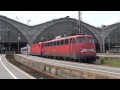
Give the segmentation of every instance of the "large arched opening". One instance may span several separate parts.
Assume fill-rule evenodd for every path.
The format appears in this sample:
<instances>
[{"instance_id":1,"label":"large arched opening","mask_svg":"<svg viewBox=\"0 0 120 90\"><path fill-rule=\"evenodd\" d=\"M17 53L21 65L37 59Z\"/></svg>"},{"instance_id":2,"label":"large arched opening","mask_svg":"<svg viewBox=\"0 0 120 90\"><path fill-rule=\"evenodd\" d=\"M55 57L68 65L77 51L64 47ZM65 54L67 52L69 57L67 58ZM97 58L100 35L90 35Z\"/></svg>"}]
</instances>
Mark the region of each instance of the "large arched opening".
<instances>
[{"instance_id":1,"label":"large arched opening","mask_svg":"<svg viewBox=\"0 0 120 90\"><path fill-rule=\"evenodd\" d=\"M26 45L26 41L27 41L23 34L16 28L14 26L3 20L0 20L0 53L5 53L5 51L10 51L8 50L13 51L15 51L15 53L19 53L20 52L20 48L25 46Z\"/></svg>"},{"instance_id":2,"label":"large arched opening","mask_svg":"<svg viewBox=\"0 0 120 90\"><path fill-rule=\"evenodd\" d=\"M72 34L77 34L78 32L78 26L76 22L64 21L60 22L59 22L52 25L43 30L37 38L36 38L34 43L37 43L41 41L45 41L53 39L58 36L60 36ZM82 30L81 31L83 34L92 35L94 38L96 46L97 52L100 52L100 46L98 41L93 33L87 28L82 25Z\"/></svg>"},{"instance_id":3,"label":"large arched opening","mask_svg":"<svg viewBox=\"0 0 120 90\"><path fill-rule=\"evenodd\" d=\"M111 31L107 36L105 40L105 50L109 51L111 53L120 53L120 27L117 27L117 28Z\"/></svg>"}]
</instances>

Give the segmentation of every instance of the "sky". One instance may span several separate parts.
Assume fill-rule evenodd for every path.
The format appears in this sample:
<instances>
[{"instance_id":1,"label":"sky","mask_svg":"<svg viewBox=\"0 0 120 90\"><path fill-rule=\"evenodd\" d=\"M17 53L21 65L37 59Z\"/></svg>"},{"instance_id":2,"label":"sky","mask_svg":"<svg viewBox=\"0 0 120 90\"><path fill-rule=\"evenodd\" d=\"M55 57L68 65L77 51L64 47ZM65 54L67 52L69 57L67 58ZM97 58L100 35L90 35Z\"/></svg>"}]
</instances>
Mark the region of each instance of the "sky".
<instances>
[{"instance_id":1,"label":"sky","mask_svg":"<svg viewBox=\"0 0 120 90\"><path fill-rule=\"evenodd\" d=\"M69 17L72 18L78 19L78 11L0 11L0 15L1 15L5 16L14 20L22 23L25 24L32 26L39 24L46 23L44 22L50 21L54 19L57 19L62 18L67 16L71 16ZM96 27L100 27L102 25L108 25L120 22L120 11L81 11L82 13L82 21L84 21L84 22ZM29 23L28 21L29 19Z\"/></svg>"}]
</instances>

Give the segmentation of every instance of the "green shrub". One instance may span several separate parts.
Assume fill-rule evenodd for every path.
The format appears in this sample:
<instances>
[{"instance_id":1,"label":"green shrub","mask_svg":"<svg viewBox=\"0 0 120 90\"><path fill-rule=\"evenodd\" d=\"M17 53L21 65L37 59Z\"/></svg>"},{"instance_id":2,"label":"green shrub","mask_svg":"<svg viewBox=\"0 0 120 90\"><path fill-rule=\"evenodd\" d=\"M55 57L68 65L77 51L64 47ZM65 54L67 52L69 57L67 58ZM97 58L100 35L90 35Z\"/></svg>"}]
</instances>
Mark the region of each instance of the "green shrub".
<instances>
[{"instance_id":1,"label":"green shrub","mask_svg":"<svg viewBox=\"0 0 120 90\"><path fill-rule=\"evenodd\" d=\"M104 64L105 60L105 58L104 57L100 57L100 63L103 64Z\"/></svg>"},{"instance_id":2,"label":"green shrub","mask_svg":"<svg viewBox=\"0 0 120 90\"><path fill-rule=\"evenodd\" d=\"M106 60L111 61L111 59L109 58Z\"/></svg>"}]
</instances>

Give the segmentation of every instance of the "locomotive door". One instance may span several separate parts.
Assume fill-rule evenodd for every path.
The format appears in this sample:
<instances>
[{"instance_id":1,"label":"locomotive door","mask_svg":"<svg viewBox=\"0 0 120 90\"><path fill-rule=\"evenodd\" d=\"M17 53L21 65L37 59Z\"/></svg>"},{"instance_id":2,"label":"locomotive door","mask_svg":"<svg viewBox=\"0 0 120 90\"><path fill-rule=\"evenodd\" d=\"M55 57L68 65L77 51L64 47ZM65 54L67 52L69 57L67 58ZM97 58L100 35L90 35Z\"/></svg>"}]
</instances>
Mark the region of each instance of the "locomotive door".
<instances>
[{"instance_id":1,"label":"locomotive door","mask_svg":"<svg viewBox=\"0 0 120 90\"><path fill-rule=\"evenodd\" d=\"M73 52L73 39L71 37L70 41L69 50L70 50L70 54L74 53Z\"/></svg>"},{"instance_id":2,"label":"locomotive door","mask_svg":"<svg viewBox=\"0 0 120 90\"><path fill-rule=\"evenodd\" d=\"M44 49L45 43L42 43L42 56L44 56Z\"/></svg>"}]
</instances>

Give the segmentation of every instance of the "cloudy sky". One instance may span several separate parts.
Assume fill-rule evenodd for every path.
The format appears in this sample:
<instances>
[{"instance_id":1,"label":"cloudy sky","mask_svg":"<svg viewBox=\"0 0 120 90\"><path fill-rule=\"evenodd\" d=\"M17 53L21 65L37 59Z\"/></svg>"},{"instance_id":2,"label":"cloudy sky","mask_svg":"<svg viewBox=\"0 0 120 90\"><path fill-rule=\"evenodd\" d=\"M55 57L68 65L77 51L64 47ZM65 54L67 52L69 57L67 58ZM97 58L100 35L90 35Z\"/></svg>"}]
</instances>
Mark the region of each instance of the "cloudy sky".
<instances>
[{"instance_id":1,"label":"cloudy sky","mask_svg":"<svg viewBox=\"0 0 120 90\"><path fill-rule=\"evenodd\" d=\"M78 19L78 11L0 11L0 15L2 15L15 20L22 23L27 24L27 21L30 20L31 20L28 24L31 26L43 23L51 20L60 18L64 17L69 16L72 18ZM87 23L94 26L98 27L102 25L107 25L115 23L120 22L120 11L82 11L82 20Z\"/></svg>"}]
</instances>

